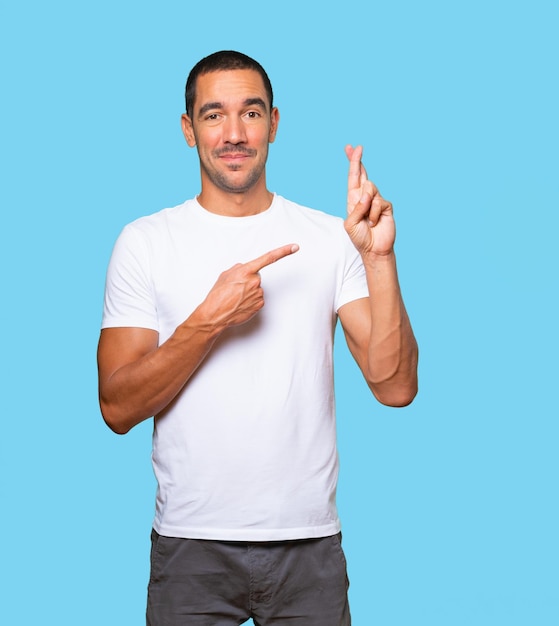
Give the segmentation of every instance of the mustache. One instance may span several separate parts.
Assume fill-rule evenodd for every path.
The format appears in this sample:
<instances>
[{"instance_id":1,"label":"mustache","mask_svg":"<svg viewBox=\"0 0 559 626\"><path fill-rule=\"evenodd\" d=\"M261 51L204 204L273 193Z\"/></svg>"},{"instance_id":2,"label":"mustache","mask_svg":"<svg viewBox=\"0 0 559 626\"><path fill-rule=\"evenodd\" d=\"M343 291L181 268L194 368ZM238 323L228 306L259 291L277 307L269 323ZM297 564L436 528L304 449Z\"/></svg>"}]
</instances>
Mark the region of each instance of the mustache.
<instances>
[{"instance_id":1,"label":"mustache","mask_svg":"<svg viewBox=\"0 0 559 626\"><path fill-rule=\"evenodd\" d=\"M240 145L236 146L232 145L230 146L226 146L213 152L214 156L218 157L225 154L243 154L249 156L256 156L256 150L248 148L244 146Z\"/></svg>"}]
</instances>

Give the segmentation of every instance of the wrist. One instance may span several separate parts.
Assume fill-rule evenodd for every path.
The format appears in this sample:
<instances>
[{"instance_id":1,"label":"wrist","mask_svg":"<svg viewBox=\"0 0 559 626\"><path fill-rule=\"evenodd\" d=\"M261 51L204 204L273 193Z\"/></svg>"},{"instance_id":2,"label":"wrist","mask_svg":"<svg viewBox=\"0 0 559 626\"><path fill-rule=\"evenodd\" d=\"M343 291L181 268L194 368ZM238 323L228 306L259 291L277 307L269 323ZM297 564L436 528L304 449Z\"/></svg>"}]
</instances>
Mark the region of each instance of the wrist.
<instances>
[{"instance_id":1,"label":"wrist","mask_svg":"<svg viewBox=\"0 0 559 626\"><path fill-rule=\"evenodd\" d=\"M379 253L370 251L361 255L365 265L375 265L387 263L391 264L395 262L395 253L393 247L388 251L383 253Z\"/></svg>"},{"instance_id":2,"label":"wrist","mask_svg":"<svg viewBox=\"0 0 559 626\"><path fill-rule=\"evenodd\" d=\"M222 333L226 326L219 323L216 315L207 315L202 302L178 328L177 330L181 329L191 335L194 334L206 335L209 340L214 339Z\"/></svg>"}]
</instances>

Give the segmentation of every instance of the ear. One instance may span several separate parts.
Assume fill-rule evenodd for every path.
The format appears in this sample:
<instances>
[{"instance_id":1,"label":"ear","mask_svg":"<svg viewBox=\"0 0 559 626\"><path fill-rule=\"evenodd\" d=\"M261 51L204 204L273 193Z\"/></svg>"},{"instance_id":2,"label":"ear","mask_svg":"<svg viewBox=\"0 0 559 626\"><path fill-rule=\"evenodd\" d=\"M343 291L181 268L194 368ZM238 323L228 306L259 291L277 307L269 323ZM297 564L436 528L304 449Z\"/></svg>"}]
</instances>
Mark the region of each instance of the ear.
<instances>
[{"instance_id":1,"label":"ear","mask_svg":"<svg viewBox=\"0 0 559 626\"><path fill-rule=\"evenodd\" d=\"M196 145L196 140L193 128L192 122L189 116L186 113L181 115L181 123L182 131L188 146L192 148Z\"/></svg>"},{"instance_id":2,"label":"ear","mask_svg":"<svg viewBox=\"0 0 559 626\"><path fill-rule=\"evenodd\" d=\"M271 112L271 123L269 135L269 143L273 143L275 139L279 122L280 117L278 108L274 107Z\"/></svg>"}]
</instances>

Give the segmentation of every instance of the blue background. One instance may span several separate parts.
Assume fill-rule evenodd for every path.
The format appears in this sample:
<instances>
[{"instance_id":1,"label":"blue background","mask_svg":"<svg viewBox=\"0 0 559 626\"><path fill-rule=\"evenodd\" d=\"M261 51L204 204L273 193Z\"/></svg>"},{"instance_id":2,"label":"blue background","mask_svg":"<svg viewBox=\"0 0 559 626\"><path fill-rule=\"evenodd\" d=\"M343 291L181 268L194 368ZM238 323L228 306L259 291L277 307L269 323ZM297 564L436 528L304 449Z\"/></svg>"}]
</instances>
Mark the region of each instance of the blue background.
<instances>
[{"instance_id":1,"label":"blue background","mask_svg":"<svg viewBox=\"0 0 559 626\"><path fill-rule=\"evenodd\" d=\"M0 15L1 113L3 345L1 462L2 538L2 622L9 625L134 625L143 623L155 486L150 463L150 422L119 438L107 429L97 409L95 356L106 267L114 240L126 222L191 197L200 190L196 153L186 147L179 127L185 77L196 60L218 49L237 48L257 58L270 73L282 119L269 162L269 187L294 200L342 216L347 172L344 143L364 143L368 173L395 207L398 230L397 250L402 288L421 348L420 395L409 409L384 409L372 399L339 336L336 358L341 473L339 499L350 575L353 622L360 626L559 625L559 557L557 359L557 278L558 176L557 15L552 1L384 2L355 0L351 3L117 2L71 2L3 4Z\"/></svg>"}]
</instances>

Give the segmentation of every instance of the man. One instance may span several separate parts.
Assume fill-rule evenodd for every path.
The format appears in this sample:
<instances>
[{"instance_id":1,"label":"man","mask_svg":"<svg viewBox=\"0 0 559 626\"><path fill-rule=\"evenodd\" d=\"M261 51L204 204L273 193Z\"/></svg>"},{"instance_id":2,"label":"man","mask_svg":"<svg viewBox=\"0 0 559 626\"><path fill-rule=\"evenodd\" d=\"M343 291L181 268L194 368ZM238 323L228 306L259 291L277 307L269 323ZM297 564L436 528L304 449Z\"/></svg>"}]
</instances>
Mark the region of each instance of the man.
<instances>
[{"instance_id":1,"label":"man","mask_svg":"<svg viewBox=\"0 0 559 626\"><path fill-rule=\"evenodd\" d=\"M103 323L98 352L100 403L105 421L116 433L123 433L154 415L153 462L158 484L147 614L147 624L240 624L252 618L257 625L288 624L335 626L350 624L346 573L335 501L337 475L332 358L333 331L339 317L349 346L374 395L384 404L403 407L411 402L417 391L417 347L399 289L393 248L395 235L391 204L383 199L361 165L362 148L345 147L349 162L347 220L343 220L295 204L266 190L265 168L269 144L275 140L279 118L268 76L256 61L238 52L223 51L202 59L189 74L182 127L188 146L198 148L202 191L195 199L128 224L117 241L108 272Z\"/></svg>"}]
</instances>

